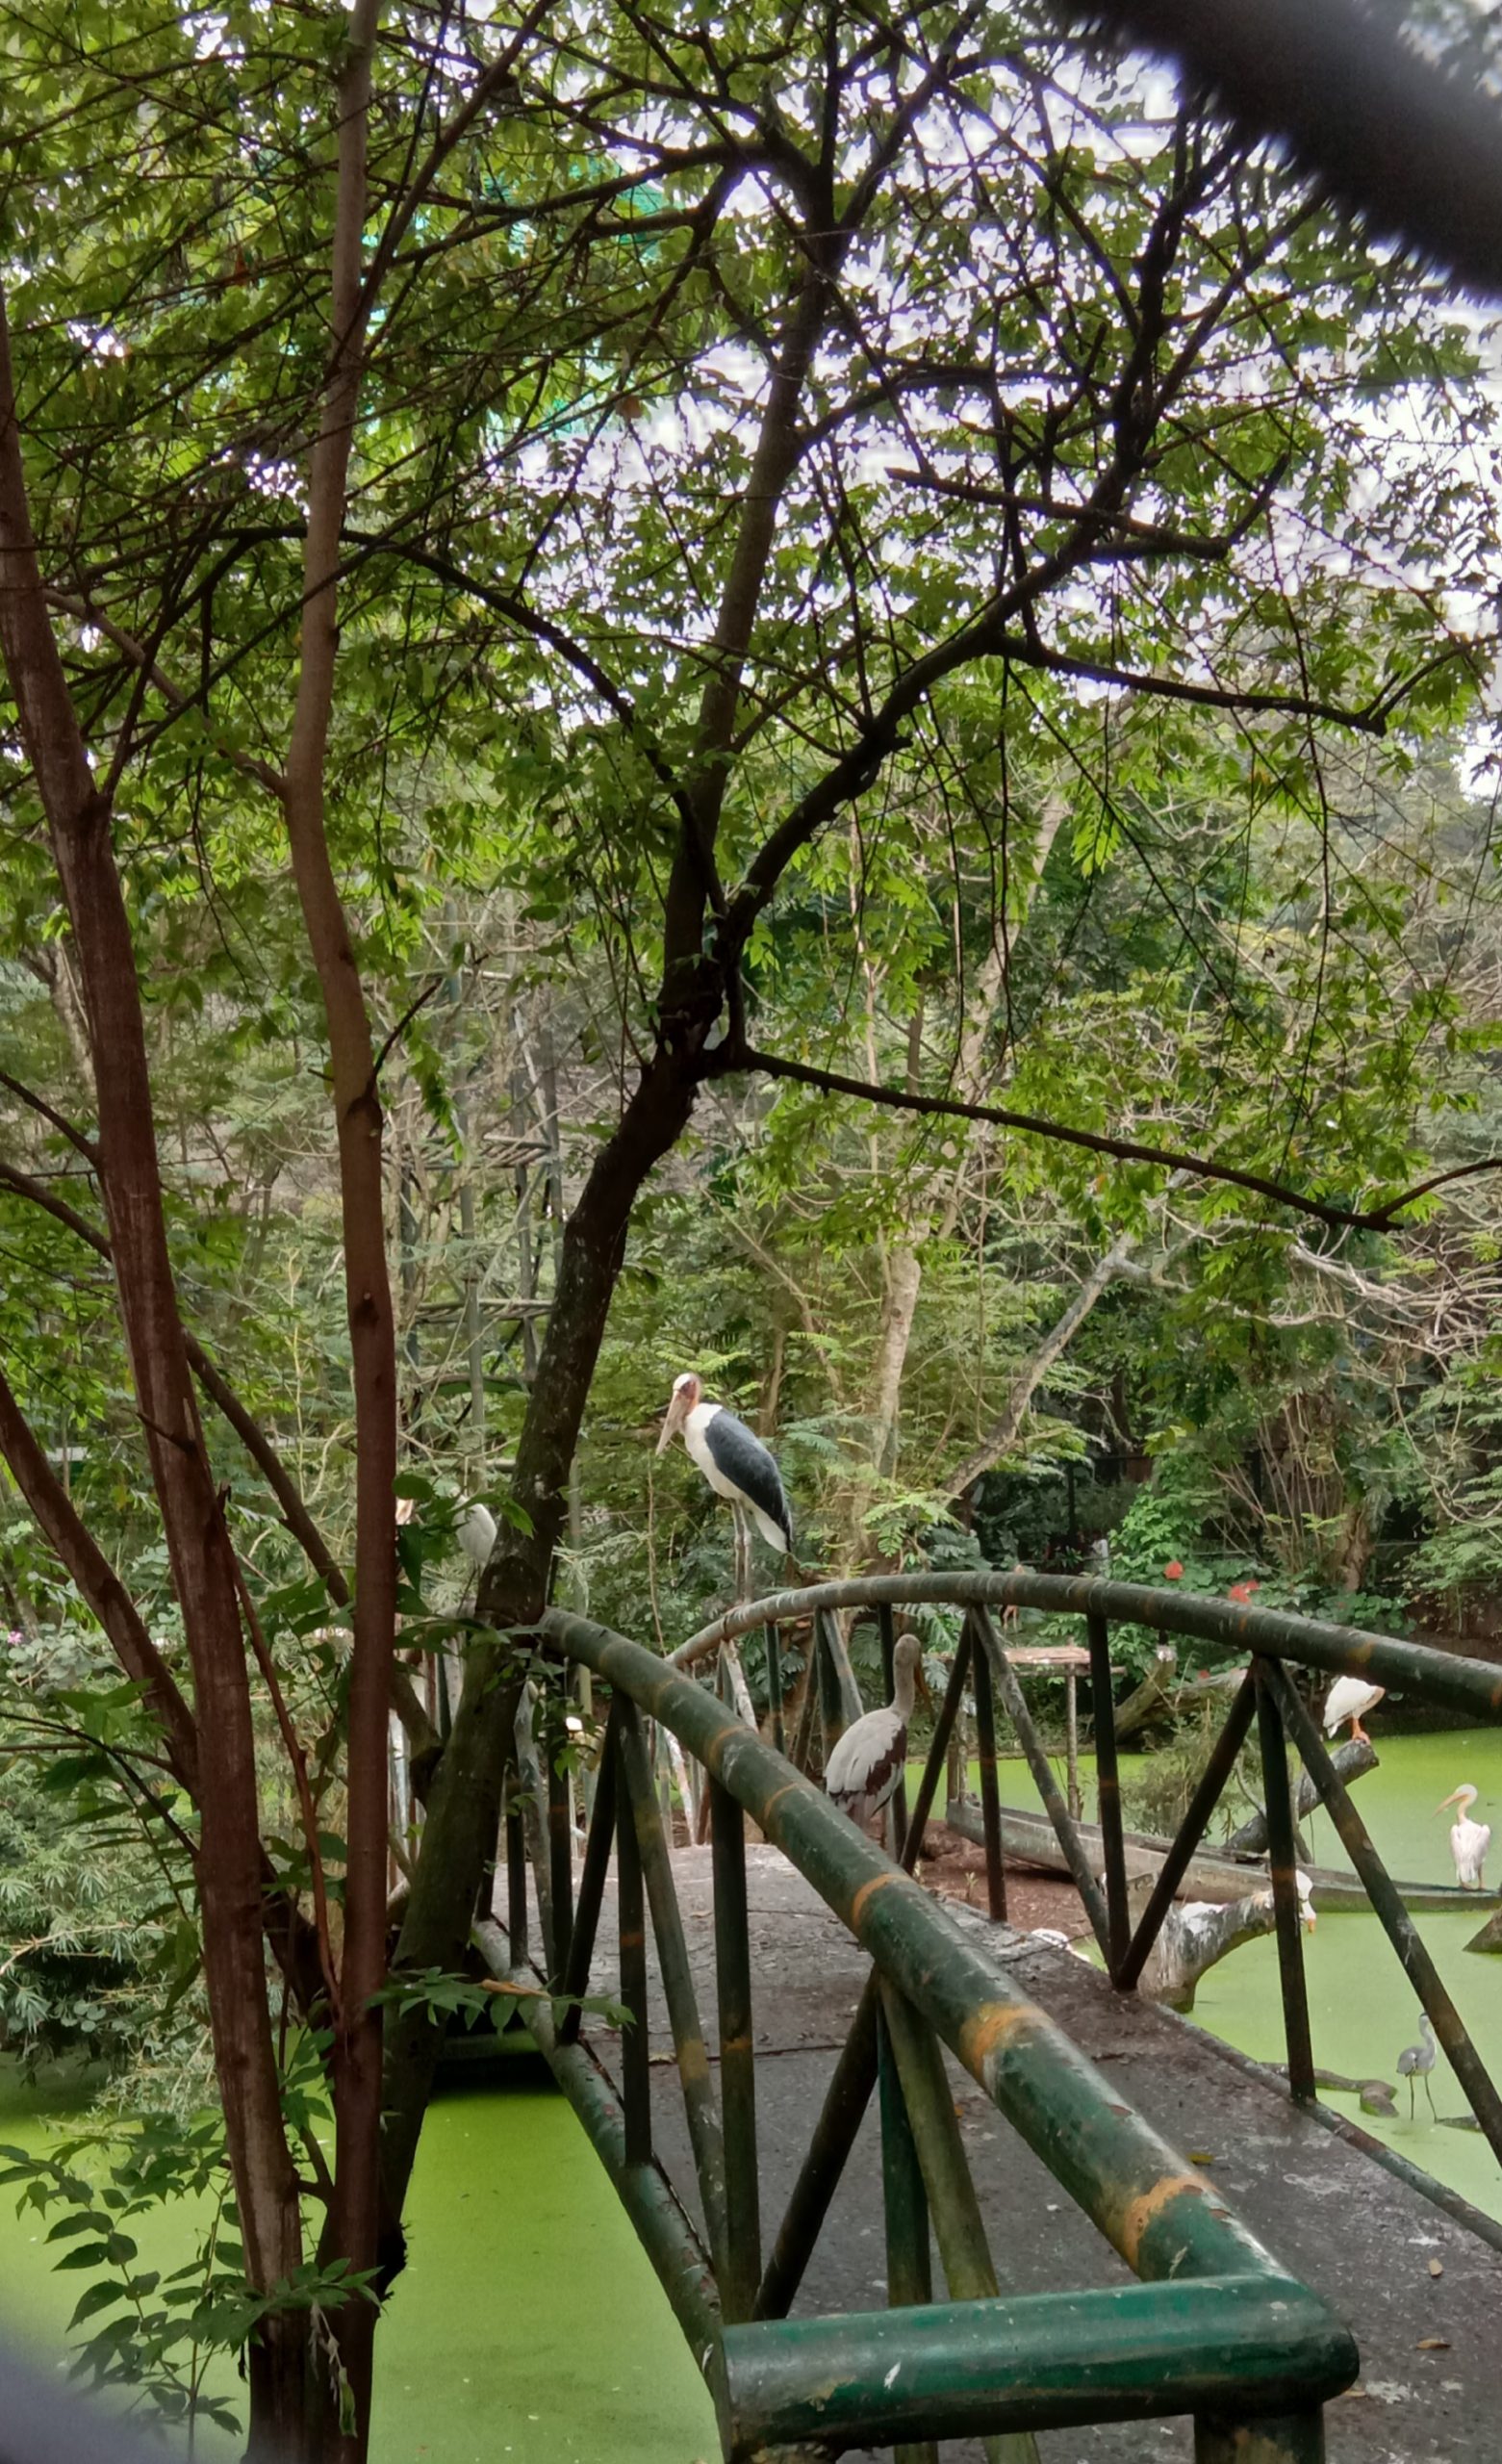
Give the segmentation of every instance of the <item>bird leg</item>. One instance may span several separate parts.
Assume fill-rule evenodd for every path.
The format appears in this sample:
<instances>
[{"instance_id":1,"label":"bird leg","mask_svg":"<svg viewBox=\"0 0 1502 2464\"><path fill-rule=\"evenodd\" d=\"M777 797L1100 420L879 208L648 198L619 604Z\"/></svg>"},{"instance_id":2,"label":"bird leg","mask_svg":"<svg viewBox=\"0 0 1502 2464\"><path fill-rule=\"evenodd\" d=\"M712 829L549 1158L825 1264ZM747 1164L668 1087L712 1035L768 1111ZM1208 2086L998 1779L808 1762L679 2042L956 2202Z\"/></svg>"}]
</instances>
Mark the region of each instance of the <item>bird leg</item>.
<instances>
[{"instance_id":1,"label":"bird leg","mask_svg":"<svg viewBox=\"0 0 1502 2464\"><path fill-rule=\"evenodd\" d=\"M1411 2119L1415 2118L1415 2094L1414 2076L1411 2071L1409 2080L1411 2102Z\"/></svg>"},{"instance_id":2,"label":"bird leg","mask_svg":"<svg viewBox=\"0 0 1502 2464\"><path fill-rule=\"evenodd\" d=\"M1427 2098L1430 2103L1432 2115L1437 2121L1438 2119L1428 2075L1428 2073L1422 2074Z\"/></svg>"},{"instance_id":3,"label":"bird leg","mask_svg":"<svg viewBox=\"0 0 1502 2464\"><path fill-rule=\"evenodd\" d=\"M1371 1741L1367 1733L1362 1726L1359 1715L1353 1715L1351 1726L1353 1742L1361 1743L1369 1745Z\"/></svg>"},{"instance_id":4,"label":"bird leg","mask_svg":"<svg viewBox=\"0 0 1502 2464\"><path fill-rule=\"evenodd\" d=\"M731 1511L735 1534L734 1556L734 1587L736 1604L740 1604L751 1597L751 1558L750 1534L744 1511L737 1501L731 1500Z\"/></svg>"}]
</instances>

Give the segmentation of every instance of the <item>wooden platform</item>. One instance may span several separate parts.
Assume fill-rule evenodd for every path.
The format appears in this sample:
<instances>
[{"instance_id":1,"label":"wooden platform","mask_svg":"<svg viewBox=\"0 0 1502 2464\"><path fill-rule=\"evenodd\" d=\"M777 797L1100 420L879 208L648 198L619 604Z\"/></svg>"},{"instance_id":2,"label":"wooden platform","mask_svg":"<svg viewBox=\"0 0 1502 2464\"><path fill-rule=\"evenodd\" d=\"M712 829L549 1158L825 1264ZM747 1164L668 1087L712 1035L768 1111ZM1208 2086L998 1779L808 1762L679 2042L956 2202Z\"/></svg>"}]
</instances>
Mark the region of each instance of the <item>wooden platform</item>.
<instances>
[{"instance_id":1,"label":"wooden platform","mask_svg":"<svg viewBox=\"0 0 1502 2464\"><path fill-rule=\"evenodd\" d=\"M1112 1991L1102 1975L1077 1959L956 1906L950 1911L1067 2030L1120 2092L1189 2159L1209 2165L1215 2184L1278 2257L1331 2302L1355 2331L1364 2363L1359 2387L1328 2409L1330 2464L1496 2464L1502 2450L1502 2253L1291 2104L1272 2075L1254 2070L1187 2021ZM862 1958L851 1938L776 1850L763 1846L749 1851L764 2243L770 2243L864 1979ZM955 2096L1003 2287L1033 2291L1125 2281L1123 2265L959 2067L952 2066ZM875 2118L869 2116L797 2307L811 2312L881 2306L886 2298L879 2157ZM1039 2441L1043 2464L1179 2464L1192 2452L1187 2425L1178 2423L1051 2432ZM650 2031L656 2147L686 2208L700 2222L672 2045L654 1975ZM674 1861L704 2025L714 2045L713 1935L708 1850L678 1850ZM592 1991L614 1983L615 1910L606 1907ZM620 2040L591 2021L587 2039L614 2074ZM971 2464L980 2448L944 2448L945 2464Z\"/></svg>"}]
</instances>

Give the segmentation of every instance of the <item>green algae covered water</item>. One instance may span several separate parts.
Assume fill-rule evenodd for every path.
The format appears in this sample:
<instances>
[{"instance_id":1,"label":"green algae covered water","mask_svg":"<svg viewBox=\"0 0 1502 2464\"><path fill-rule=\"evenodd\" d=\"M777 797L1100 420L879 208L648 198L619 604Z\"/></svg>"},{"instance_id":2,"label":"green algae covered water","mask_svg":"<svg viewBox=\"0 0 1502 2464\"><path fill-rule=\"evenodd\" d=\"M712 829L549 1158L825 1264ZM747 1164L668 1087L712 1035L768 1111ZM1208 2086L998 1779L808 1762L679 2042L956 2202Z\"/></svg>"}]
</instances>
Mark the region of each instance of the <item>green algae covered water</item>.
<instances>
[{"instance_id":1,"label":"green algae covered water","mask_svg":"<svg viewBox=\"0 0 1502 2464\"><path fill-rule=\"evenodd\" d=\"M411 2263L394 2293L378 2347L374 2464L693 2464L719 2454L712 2406L663 2293L573 2112L549 2084L446 2094L428 2116L407 2217Z\"/></svg>"},{"instance_id":2,"label":"green algae covered water","mask_svg":"<svg viewBox=\"0 0 1502 2464\"><path fill-rule=\"evenodd\" d=\"M718 2454L713 2410L666 2299L577 2120L552 2086L520 2075L518 2085L441 2095L425 2123L407 2216L411 2263L395 2291L378 2340L373 2464L687 2464ZM60 2362L81 2277L55 2272L45 2239L49 2220L14 2212L14 2193L0 2188L0 2332L42 2368ZM87 2099L56 2079L33 2091L0 2069L0 2141L38 2151ZM142 2268L171 2269L192 2256L194 2218L179 2206L135 2231ZM199 2433L195 2455L212 2464L239 2455L241 2443L210 2428ZM215 2370L213 2391L237 2400L236 2373L227 2362Z\"/></svg>"},{"instance_id":3,"label":"green algae covered water","mask_svg":"<svg viewBox=\"0 0 1502 2464\"><path fill-rule=\"evenodd\" d=\"M1368 1912L1326 1913L1303 1941L1315 2066L1359 2081L1379 2077L1392 2085L1399 2113L1395 2122L1361 2113L1358 2096L1321 2088L1321 2099L1501 2221L1502 2169L1478 2131L1449 2125L1470 2111L1442 2052L1429 2081L1440 2120L1434 2120L1420 2082L1411 2119L1408 2086L1397 2077L1398 2052L1420 2040L1418 2003L1378 1918ZM1352 1796L1390 1874L1399 1882L1454 1883L1448 1835L1455 1810L1436 1811L1438 1802L1466 1781L1481 1791L1471 1817L1494 1830L1485 1879L1502 1885L1502 1728L1384 1736L1381 1706L1370 1719L1380 1764L1357 1784ZM1275 1943L1271 1935L1244 1944L1201 1979L1192 2016L1195 2023L1260 2061L1274 2065L1286 2059ZM1487 2067L1502 2085L1502 1954L1472 1955L1465 1950L1490 1912L1480 1909L1413 1917ZM1320 1809L1301 1826L1314 1863L1351 1869L1329 1816ZM1031 1808L1040 1803L1026 1763L1007 1758L1000 1769L1004 1801ZM1094 1759L1082 1754L1080 1766L1085 1816L1094 1817ZM1120 1771L1127 1789L1146 1758L1123 1755ZM979 1767L971 1766L970 1788L979 1792ZM909 1769L910 1796L921 1773Z\"/></svg>"}]
</instances>

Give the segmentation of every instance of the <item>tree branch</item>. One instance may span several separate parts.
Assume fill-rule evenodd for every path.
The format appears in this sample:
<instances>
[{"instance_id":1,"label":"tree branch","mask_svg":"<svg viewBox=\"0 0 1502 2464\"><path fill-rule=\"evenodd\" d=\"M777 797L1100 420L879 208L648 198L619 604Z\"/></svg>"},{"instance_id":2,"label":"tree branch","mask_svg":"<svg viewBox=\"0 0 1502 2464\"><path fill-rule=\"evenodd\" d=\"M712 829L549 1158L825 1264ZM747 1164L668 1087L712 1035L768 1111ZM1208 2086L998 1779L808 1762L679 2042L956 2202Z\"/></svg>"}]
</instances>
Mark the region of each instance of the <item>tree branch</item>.
<instances>
[{"instance_id":1,"label":"tree branch","mask_svg":"<svg viewBox=\"0 0 1502 2464\"><path fill-rule=\"evenodd\" d=\"M708 1054L701 1073L706 1079L740 1073L759 1073L920 1116L964 1118L1045 1139L1121 1161L1144 1163L1185 1175L1244 1188L1275 1203L1337 1227L1386 1232L1403 1210L1448 1182L1502 1168L1502 1157L1487 1158L1438 1174L1370 1210L1352 1210L1318 1200L1272 1179L1210 1159L1073 1126L1007 1109L902 1091L772 1055L744 1044L734 1048L725 1043Z\"/></svg>"},{"instance_id":2,"label":"tree branch","mask_svg":"<svg viewBox=\"0 0 1502 2464\"><path fill-rule=\"evenodd\" d=\"M196 1802L198 1787L198 1749L192 1714L171 1671L167 1668L117 1573L92 1539L24 1415L7 1379L0 1372L0 1449L35 1520L103 1630L127 1676L143 1687L148 1704L162 1729L173 1774Z\"/></svg>"},{"instance_id":3,"label":"tree branch","mask_svg":"<svg viewBox=\"0 0 1502 2464\"><path fill-rule=\"evenodd\" d=\"M258 1467L281 1508L283 1521L337 1606L347 1609L351 1597L348 1583L276 1447L191 1331L184 1329L189 1360L196 1377ZM59 1221L107 1264L114 1262L109 1239L78 1212L34 1177L0 1160L0 1186L8 1187ZM397 1663L393 1672L393 1703L410 1741L414 1766L432 1763L440 1749L439 1736L407 1673Z\"/></svg>"}]
</instances>

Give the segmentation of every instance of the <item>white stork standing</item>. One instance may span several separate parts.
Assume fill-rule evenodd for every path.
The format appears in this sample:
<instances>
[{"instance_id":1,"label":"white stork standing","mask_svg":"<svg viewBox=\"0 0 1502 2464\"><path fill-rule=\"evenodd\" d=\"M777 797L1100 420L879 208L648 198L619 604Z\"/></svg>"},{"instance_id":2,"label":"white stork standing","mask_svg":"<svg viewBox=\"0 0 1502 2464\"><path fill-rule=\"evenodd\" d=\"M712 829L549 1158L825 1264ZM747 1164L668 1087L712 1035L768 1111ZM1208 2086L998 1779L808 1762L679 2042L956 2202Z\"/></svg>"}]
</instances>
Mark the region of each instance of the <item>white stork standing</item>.
<instances>
[{"instance_id":1,"label":"white stork standing","mask_svg":"<svg viewBox=\"0 0 1502 2464\"><path fill-rule=\"evenodd\" d=\"M1371 1743L1361 1724L1362 1715L1371 1710L1385 1696L1386 1688L1365 1679L1353 1676L1342 1676L1331 1685L1324 1707L1323 1723L1326 1733L1333 1736L1341 1725L1350 1721L1353 1741Z\"/></svg>"},{"instance_id":2,"label":"white stork standing","mask_svg":"<svg viewBox=\"0 0 1502 2464\"><path fill-rule=\"evenodd\" d=\"M893 1797L905 1761L906 1736L918 1685L927 1693L921 1671L922 1645L918 1635L908 1632L897 1639L893 1657L894 1694L890 1704L867 1713L852 1724L837 1740L825 1770L825 1786L827 1797L864 1830Z\"/></svg>"},{"instance_id":3,"label":"white stork standing","mask_svg":"<svg viewBox=\"0 0 1502 2464\"><path fill-rule=\"evenodd\" d=\"M1461 1810L1449 1835L1458 1882L1464 1889L1480 1889L1484 1887L1483 1866L1491 1840L1491 1828L1470 1819L1470 1810L1480 1793L1474 1785L1464 1783L1437 1807L1436 1812L1457 1804Z\"/></svg>"},{"instance_id":4,"label":"white stork standing","mask_svg":"<svg viewBox=\"0 0 1502 2464\"><path fill-rule=\"evenodd\" d=\"M793 1550L793 1525L778 1469L770 1451L744 1423L725 1406L703 1400L700 1377L687 1372L676 1378L656 1450L660 1456L680 1429L689 1454L714 1492L730 1502L735 1529L735 1587L738 1600L749 1596L751 1562L749 1516L769 1545L790 1557Z\"/></svg>"}]
</instances>

